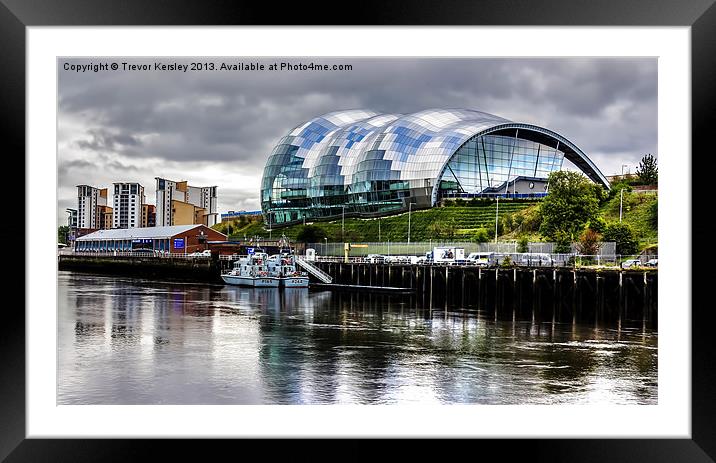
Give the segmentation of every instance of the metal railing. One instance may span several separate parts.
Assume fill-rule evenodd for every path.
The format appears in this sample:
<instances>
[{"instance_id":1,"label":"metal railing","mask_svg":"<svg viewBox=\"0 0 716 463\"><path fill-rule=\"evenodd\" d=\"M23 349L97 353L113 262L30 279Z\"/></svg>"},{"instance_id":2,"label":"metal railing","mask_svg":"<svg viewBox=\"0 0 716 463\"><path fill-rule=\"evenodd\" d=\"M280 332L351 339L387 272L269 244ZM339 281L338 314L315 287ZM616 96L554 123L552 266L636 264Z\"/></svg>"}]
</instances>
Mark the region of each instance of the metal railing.
<instances>
[{"instance_id":1,"label":"metal railing","mask_svg":"<svg viewBox=\"0 0 716 463\"><path fill-rule=\"evenodd\" d=\"M450 262L435 262L427 259L417 260L394 259L397 256L384 256L376 257L354 256L348 258L348 263L378 263L388 265L421 265L444 266L458 265L465 266L485 266L492 267L512 265L519 267L563 267L586 268L656 268L658 264L658 255L592 255L544 253L540 254L528 253L497 253L488 259L487 263L463 259ZM345 262L345 258L336 256L315 256L315 262L341 263Z\"/></svg>"},{"instance_id":2,"label":"metal railing","mask_svg":"<svg viewBox=\"0 0 716 463\"><path fill-rule=\"evenodd\" d=\"M210 259L212 256L204 255L191 255L194 253L171 253L159 251L87 251L71 251L63 250L57 253L63 255L89 256L98 257L130 257L145 258L149 257L164 258L176 258L199 259Z\"/></svg>"},{"instance_id":3,"label":"metal railing","mask_svg":"<svg viewBox=\"0 0 716 463\"><path fill-rule=\"evenodd\" d=\"M370 255L408 256L425 256L427 252L432 252L434 247L454 247L464 249L465 257L473 252L488 252L517 254L519 247L518 241L508 242L493 242L483 243L439 240L432 241L412 242L372 242L354 243L368 246L359 248L355 247L350 250L350 256L355 257L364 257ZM310 243L306 245L306 249L313 248L317 255L344 257L344 243L325 243ZM532 242L527 245L529 253L554 253L555 243L547 242ZM601 242L599 246L599 255L616 255L616 242ZM576 245L571 245L570 254L578 254Z\"/></svg>"},{"instance_id":4,"label":"metal railing","mask_svg":"<svg viewBox=\"0 0 716 463\"><path fill-rule=\"evenodd\" d=\"M295 261L298 265L318 279L324 283L330 284L332 281L332 277L328 274L322 270L311 263L298 256L295 256Z\"/></svg>"}]
</instances>

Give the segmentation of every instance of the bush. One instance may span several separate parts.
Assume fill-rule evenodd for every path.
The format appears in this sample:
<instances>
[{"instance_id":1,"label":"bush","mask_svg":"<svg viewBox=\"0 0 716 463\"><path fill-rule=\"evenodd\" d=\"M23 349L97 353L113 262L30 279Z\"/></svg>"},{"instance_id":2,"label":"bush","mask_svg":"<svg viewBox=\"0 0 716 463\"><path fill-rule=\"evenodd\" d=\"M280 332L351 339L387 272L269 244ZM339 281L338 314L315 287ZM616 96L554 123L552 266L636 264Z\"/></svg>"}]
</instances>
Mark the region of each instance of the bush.
<instances>
[{"instance_id":1,"label":"bush","mask_svg":"<svg viewBox=\"0 0 716 463\"><path fill-rule=\"evenodd\" d=\"M571 252L571 241L570 236L567 232L563 231L558 231L554 237L555 246L553 251L558 254L566 254Z\"/></svg>"},{"instance_id":2,"label":"bush","mask_svg":"<svg viewBox=\"0 0 716 463\"><path fill-rule=\"evenodd\" d=\"M300 230L296 236L296 241L307 243L317 243L322 241L326 236L325 231L321 228L317 226L313 225L304 225Z\"/></svg>"},{"instance_id":3,"label":"bush","mask_svg":"<svg viewBox=\"0 0 716 463\"><path fill-rule=\"evenodd\" d=\"M505 257L500 265L501 265L502 268L510 268L514 266L514 264L510 256L508 255L509 256L505 256Z\"/></svg>"},{"instance_id":4,"label":"bush","mask_svg":"<svg viewBox=\"0 0 716 463\"><path fill-rule=\"evenodd\" d=\"M622 189L626 192L632 192L633 188L627 180L621 180L620 182L614 183L609 191L608 196L608 200L612 199L619 196Z\"/></svg>"},{"instance_id":5,"label":"bush","mask_svg":"<svg viewBox=\"0 0 716 463\"><path fill-rule=\"evenodd\" d=\"M577 245L577 248L580 254L585 255L594 255L598 254L600 246L599 242L601 238L600 234L595 231L591 229L587 229L581 234L580 239Z\"/></svg>"},{"instance_id":6,"label":"bush","mask_svg":"<svg viewBox=\"0 0 716 463\"><path fill-rule=\"evenodd\" d=\"M589 222L588 227L590 229L599 234L603 233L605 229L607 224L605 220L600 215Z\"/></svg>"},{"instance_id":7,"label":"bush","mask_svg":"<svg viewBox=\"0 0 716 463\"><path fill-rule=\"evenodd\" d=\"M654 201L649 208L649 223L655 230L658 229L658 201Z\"/></svg>"},{"instance_id":8,"label":"bush","mask_svg":"<svg viewBox=\"0 0 716 463\"><path fill-rule=\"evenodd\" d=\"M472 198L466 205L470 207L485 207L490 205L492 201L490 199L480 198Z\"/></svg>"},{"instance_id":9,"label":"bush","mask_svg":"<svg viewBox=\"0 0 716 463\"><path fill-rule=\"evenodd\" d=\"M511 232L515 227L514 224L514 219L512 214L508 213L503 216L501 220L502 220L502 226L503 230L507 233Z\"/></svg>"},{"instance_id":10,"label":"bush","mask_svg":"<svg viewBox=\"0 0 716 463\"><path fill-rule=\"evenodd\" d=\"M476 232L473 238L474 241L480 243L484 243L489 241L490 240L490 236L488 230L484 228L479 228Z\"/></svg>"},{"instance_id":11,"label":"bush","mask_svg":"<svg viewBox=\"0 0 716 463\"><path fill-rule=\"evenodd\" d=\"M538 207L525 212L522 216L521 227L522 225L522 231L527 232L534 232L539 230L542 222L542 217L541 212L539 207Z\"/></svg>"},{"instance_id":12,"label":"bush","mask_svg":"<svg viewBox=\"0 0 716 463\"><path fill-rule=\"evenodd\" d=\"M610 224L606 227L603 235L605 241L612 241L616 243L616 253L622 255L632 255L638 253L638 242L633 231L630 226L625 223L620 223L616 222Z\"/></svg>"},{"instance_id":13,"label":"bush","mask_svg":"<svg viewBox=\"0 0 716 463\"><path fill-rule=\"evenodd\" d=\"M517 248L518 252L523 253L527 253L529 250L529 242L527 236L524 235L519 238Z\"/></svg>"}]
</instances>

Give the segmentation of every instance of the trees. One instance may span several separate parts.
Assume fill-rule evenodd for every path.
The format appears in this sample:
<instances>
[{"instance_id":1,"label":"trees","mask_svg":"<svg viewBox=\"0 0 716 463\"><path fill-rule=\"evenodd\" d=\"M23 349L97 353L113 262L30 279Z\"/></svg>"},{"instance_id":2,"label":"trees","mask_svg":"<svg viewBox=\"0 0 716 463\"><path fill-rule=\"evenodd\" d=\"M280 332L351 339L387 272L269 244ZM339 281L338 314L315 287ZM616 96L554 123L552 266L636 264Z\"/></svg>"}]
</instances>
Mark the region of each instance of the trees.
<instances>
[{"instance_id":1,"label":"trees","mask_svg":"<svg viewBox=\"0 0 716 463\"><path fill-rule=\"evenodd\" d=\"M58 243L67 244L68 244L68 239L69 227L67 226L59 226L58 229Z\"/></svg>"},{"instance_id":2,"label":"trees","mask_svg":"<svg viewBox=\"0 0 716 463\"><path fill-rule=\"evenodd\" d=\"M654 185L658 183L658 173L657 160L650 154L646 154L641 160L638 167L637 166L636 172L641 182L646 185Z\"/></svg>"},{"instance_id":3,"label":"trees","mask_svg":"<svg viewBox=\"0 0 716 463\"><path fill-rule=\"evenodd\" d=\"M577 249L580 254L592 256L598 254L600 246L601 235L595 231L588 227L582 234L577 245Z\"/></svg>"},{"instance_id":4,"label":"trees","mask_svg":"<svg viewBox=\"0 0 716 463\"><path fill-rule=\"evenodd\" d=\"M541 204L542 222L540 228L540 233L547 238L558 243L563 243L576 240L589 222L595 219L597 215L600 197L597 196L597 191L589 180L580 173L567 171L558 171L549 174L549 192Z\"/></svg>"},{"instance_id":5,"label":"trees","mask_svg":"<svg viewBox=\"0 0 716 463\"><path fill-rule=\"evenodd\" d=\"M625 223L614 222L606 226L603 235L605 241L612 241L616 242L616 253L622 255L632 255L638 253L638 242L633 231L630 226Z\"/></svg>"},{"instance_id":6,"label":"trees","mask_svg":"<svg viewBox=\"0 0 716 463\"><path fill-rule=\"evenodd\" d=\"M296 236L296 240L300 242L309 243L317 243L322 241L326 236L325 231L321 228L317 226L313 225L304 225L301 229Z\"/></svg>"}]
</instances>

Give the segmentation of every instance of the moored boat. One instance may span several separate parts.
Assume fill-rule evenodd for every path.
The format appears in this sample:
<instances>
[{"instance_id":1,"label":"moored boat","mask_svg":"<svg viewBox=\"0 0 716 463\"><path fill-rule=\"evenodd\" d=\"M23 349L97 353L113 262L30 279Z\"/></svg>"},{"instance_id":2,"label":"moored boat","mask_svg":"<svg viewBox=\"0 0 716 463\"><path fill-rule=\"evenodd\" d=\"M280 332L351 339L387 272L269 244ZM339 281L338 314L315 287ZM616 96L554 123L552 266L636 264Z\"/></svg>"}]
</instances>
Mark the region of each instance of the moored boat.
<instances>
[{"instance_id":1,"label":"moored boat","mask_svg":"<svg viewBox=\"0 0 716 463\"><path fill-rule=\"evenodd\" d=\"M274 255L269 258L269 268L270 272L278 277L280 287L309 287L309 278L307 273L298 270L296 266L295 257L293 254L284 253L282 254Z\"/></svg>"},{"instance_id":2,"label":"moored boat","mask_svg":"<svg viewBox=\"0 0 716 463\"><path fill-rule=\"evenodd\" d=\"M221 274L221 278L225 283L234 285L256 287L279 287L280 281L277 275L269 269L268 255L264 253L256 253L241 258L235 262L231 271Z\"/></svg>"}]
</instances>

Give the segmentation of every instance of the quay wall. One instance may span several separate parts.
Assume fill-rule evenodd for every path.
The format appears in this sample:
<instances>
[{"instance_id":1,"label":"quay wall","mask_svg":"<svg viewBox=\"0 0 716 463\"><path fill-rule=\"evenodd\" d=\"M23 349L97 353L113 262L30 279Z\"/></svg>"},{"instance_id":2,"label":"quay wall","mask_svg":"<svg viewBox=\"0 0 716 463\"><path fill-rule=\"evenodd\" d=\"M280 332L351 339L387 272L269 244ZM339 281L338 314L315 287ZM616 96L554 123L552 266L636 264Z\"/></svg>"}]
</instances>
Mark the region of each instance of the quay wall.
<instances>
[{"instance_id":1,"label":"quay wall","mask_svg":"<svg viewBox=\"0 0 716 463\"><path fill-rule=\"evenodd\" d=\"M436 266L327 262L313 262L332 277L334 287L348 289L352 286L362 286L356 291L370 291L382 288L400 289L413 294L426 307L440 309L450 306L475 307L479 310L493 310L495 315L523 319L527 317L546 319L558 322L590 320L638 320L655 327L657 323L658 272L654 270L543 268L480 268L473 266ZM231 265L229 261L203 258L167 258L124 256L93 256L59 255L59 269L124 275L156 279L173 279L196 282L221 283L220 273ZM331 288L330 284L320 288Z\"/></svg>"},{"instance_id":2,"label":"quay wall","mask_svg":"<svg viewBox=\"0 0 716 463\"><path fill-rule=\"evenodd\" d=\"M429 308L441 308L455 305L476 307L521 319L537 316L559 322L582 320L639 320L655 327L657 323L658 272L654 270L543 268L480 268L473 266L433 266L355 263L317 262L317 266L332 276L334 284L404 288L412 290Z\"/></svg>"},{"instance_id":3,"label":"quay wall","mask_svg":"<svg viewBox=\"0 0 716 463\"><path fill-rule=\"evenodd\" d=\"M139 278L176 280L211 283L223 283L220 277L220 267L218 259L196 258L166 258L127 256L98 256L76 255L60 255L58 259L58 270L71 270L116 275L134 276Z\"/></svg>"}]
</instances>

